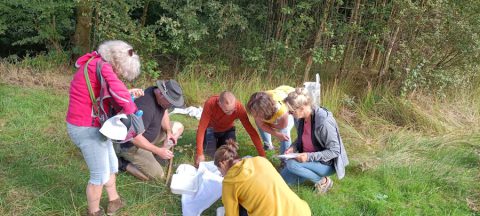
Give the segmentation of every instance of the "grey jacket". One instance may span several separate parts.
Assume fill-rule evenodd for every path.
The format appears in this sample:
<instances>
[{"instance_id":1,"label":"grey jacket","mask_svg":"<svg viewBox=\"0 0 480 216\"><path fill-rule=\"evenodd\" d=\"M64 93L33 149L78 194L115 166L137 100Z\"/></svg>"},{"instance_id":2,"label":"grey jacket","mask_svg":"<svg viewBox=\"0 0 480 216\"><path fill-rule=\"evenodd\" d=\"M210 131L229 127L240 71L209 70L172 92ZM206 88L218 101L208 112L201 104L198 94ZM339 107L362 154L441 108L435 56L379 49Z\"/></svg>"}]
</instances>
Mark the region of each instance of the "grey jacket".
<instances>
[{"instance_id":1,"label":"grey jacket","mask_svg":"<svg viewBox=\"0 0 480 216\"><path fill-rule=\"evenodd\" d=\"M339 133L338 130L338 126L331 112L324 108L314 106L312 109L312 142L317 151L315 152L308 153L308 161L317 161L326 164L333 164L339 179L343 178L345 174L345 167L349 163L346 151ZM304 119L300 119L297 131L298 137L294 144L294 146L298 152L303 152L303 145L301 139L303 132Z\"/></svg>"}]
</instances>

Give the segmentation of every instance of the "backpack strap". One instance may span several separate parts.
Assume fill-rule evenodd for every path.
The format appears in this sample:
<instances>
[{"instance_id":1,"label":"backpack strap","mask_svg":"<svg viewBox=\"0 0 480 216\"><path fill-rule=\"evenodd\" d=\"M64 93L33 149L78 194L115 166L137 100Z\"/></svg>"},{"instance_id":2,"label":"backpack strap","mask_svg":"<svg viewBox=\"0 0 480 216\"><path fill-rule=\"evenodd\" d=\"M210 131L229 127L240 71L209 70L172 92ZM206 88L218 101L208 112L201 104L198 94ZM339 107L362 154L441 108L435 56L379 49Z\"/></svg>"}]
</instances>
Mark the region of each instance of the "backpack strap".
<instances>
[{"instance_id":1,"label":"backpack strap","mask_svg":"<svg viewBox=\"0 0 480 216\"><path fill-rule=\"evenodd\" d=\"M96 102L95 96L92 88L88 73L88 67L89 63L96 57L91 57L86 63L84 66L84 75L85 79L88 89L90 96L90 97L92 104L92 117L94 117L98 116L98 106ZM94 119L92 119L92 127L94 124Z\"/></svg>"},{"instance_id":2,"label":"backpack strap","mask_svg":"<svg viewBox=\"0 0 480 216\"><path fill-rule=\"evenodd\" d=\"M110 116L109 117L107 113L113 114L112 109L112 108L107 106L107 110L104 106L104 100L105 100L111 97L109 92L109 88L107 83L103 77L101 73L104 62L103 59L98 61L97 60L96 69L96 73L97 79L100 85L100 91L98 100L99 116L98 115L101 124L103 124Z\"/></svg>"}]
</instances>

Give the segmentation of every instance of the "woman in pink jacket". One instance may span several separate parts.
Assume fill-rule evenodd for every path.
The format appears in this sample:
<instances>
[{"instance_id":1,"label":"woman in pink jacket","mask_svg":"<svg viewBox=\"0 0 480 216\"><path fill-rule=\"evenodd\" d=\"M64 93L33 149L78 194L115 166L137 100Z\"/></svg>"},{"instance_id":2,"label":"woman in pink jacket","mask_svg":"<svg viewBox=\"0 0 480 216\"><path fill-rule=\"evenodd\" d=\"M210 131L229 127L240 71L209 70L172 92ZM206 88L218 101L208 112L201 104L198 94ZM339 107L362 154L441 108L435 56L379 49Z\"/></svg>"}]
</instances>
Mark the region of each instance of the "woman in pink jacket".
<instances>
[{"instance_id":1,"label":"woman in pink jacket","mask_svg":"<svg viewBox=\"0 0 480 216\"><path fill-rule=\"evenodd\" d=\"M75 65L78 69L71 82L69 94L69 105L66 118L67 124L67 131L74 144L80 149L90 171L90 178L87 185L86 192L88 207L88 215L103 215L104 213L99 205L102 193L103 186L105 186L109 201L106 214L111 215L124 206L124 202L120 198L116 189L116 174L118 171L118 161L111 140L108 139L99 132L100 124L98 117L94 115L90 96L84 73L84 67L88 68L88 74L92 89L96 98L98 97L101 87L96 72L98 65L100 68L101 74L105 81L109 86L114 101L122 108L122 112L128 115L134 113L137 109L131 98L130 93L137 95L142 94L141 90L133 90L129 92L124 83L117 77L120 76L128 80L133 80L140 72L140 63L139 58L133 50L132 46L122 41L106 41L99 46L97 51L85 54L77 60Z\"/></svg>"}]
</instances>

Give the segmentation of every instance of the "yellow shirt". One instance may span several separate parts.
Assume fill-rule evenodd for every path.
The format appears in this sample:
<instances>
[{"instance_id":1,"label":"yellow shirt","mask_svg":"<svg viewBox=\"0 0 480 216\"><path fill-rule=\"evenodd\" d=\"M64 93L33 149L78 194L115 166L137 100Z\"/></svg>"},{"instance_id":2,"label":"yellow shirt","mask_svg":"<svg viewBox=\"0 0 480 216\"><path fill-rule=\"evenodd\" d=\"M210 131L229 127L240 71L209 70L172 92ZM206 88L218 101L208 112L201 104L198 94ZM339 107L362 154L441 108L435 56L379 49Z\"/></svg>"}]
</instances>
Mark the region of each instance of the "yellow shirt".
<instances>
[{"instance_id":1,"label":"yellow shirt","mask_svg":"<svg viewBox=\"0 0 480 216\"><path fill-rule=\"evenodd\" d=\"M226 216L238 216L239 212L239 205L242 205L248 212L248 216L310 216L311 212L307 203L301 199L292 191L269 161L262 157L245 158L233 166L232 166L226 174L223 181L222 199L225 209Z\"/></svg>"},{"instance_id":2,"label":"yellow shirt","mask_svg":"<svg viewBox=\"0 0 480 216\"><path fill-rule=\"evenodd\" d=\"M266 93L270 95L273 99L273 100L277 102L277 107L276 105L277 110L275 114L273 115L271 119L266 120L265 122L271 124L276 124L277 119L281 117L283 115L289 111L283 101L288 95L289 93L294 91L295 89L292 87L284 85L283 85L271 90L266 91Z\"/></svg>"}]
</instances>

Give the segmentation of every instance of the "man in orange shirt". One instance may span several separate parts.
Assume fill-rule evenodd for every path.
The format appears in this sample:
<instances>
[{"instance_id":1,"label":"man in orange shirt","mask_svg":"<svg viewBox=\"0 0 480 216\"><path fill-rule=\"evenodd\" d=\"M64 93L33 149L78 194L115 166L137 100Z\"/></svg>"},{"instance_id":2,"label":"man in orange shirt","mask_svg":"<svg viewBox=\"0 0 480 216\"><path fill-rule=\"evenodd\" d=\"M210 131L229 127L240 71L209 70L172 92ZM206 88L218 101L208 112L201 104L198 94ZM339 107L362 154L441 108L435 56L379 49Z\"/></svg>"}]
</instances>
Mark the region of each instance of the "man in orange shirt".
<instances>
[{"instance_id":1,"label":"man in orange shirt","mask_svg":"<svg viewBox=\"0 0 480 216\"><path fill-rule=\"evenodd\" d=\"M197 149L195 161L196 165L205 160L204 151L208 155L213 158L216 149L225 144L228 139L236 140L234 121L239 118L249 135L256 148L259 155L265 157L265 152L258 134L249 121L246 111L242 104L238 101L232 93L228 91L224 91L219 95L212 96L205 102L203 111L200 120L197 132L196 141L196 145Z\"/></svg>"}]
</instances>

